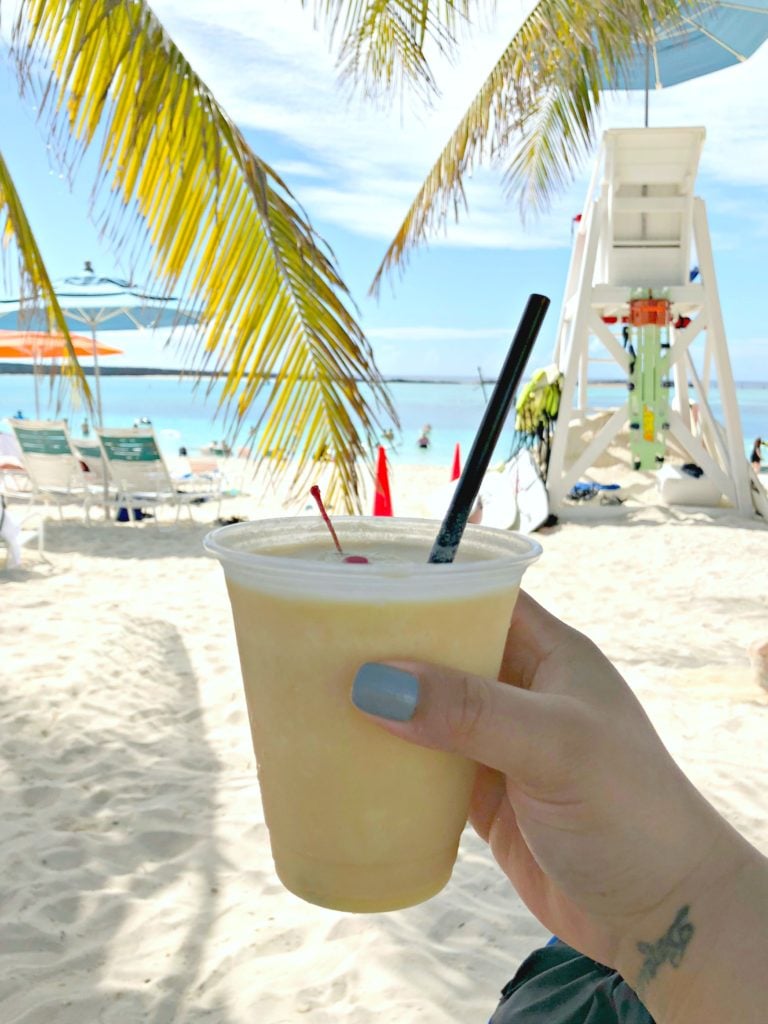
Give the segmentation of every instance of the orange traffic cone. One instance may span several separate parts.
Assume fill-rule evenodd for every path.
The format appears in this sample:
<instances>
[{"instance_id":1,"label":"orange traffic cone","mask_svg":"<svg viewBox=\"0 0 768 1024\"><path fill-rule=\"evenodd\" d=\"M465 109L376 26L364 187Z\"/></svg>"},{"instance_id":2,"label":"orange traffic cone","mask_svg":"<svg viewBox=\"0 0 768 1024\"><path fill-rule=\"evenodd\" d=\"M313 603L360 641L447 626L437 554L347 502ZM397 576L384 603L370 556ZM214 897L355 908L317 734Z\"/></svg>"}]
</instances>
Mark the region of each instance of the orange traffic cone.
<instances>
[{"instance_id":1,"label":"orange traffic cone","mask_svg":"<svg viewBox=\"0 0 768 1024\"><path fill-rule=\"evenodd\" d=\"M460 445L457 441L455 449L451 474L451 481L459 479L461 472L461 466Z\"/></svg>"},{"instance_id":2,"label":"orange traffic cone","mask_svg":"<svg viewBox=\"0 0 768 1024\"><path fill-rule=\"evenodd\" d=\"M376 473L376 489L374 497L373 510L373 516L393 516L388 474L386 452L384 446L379 446Z\"/></svg>"}]
</instances>

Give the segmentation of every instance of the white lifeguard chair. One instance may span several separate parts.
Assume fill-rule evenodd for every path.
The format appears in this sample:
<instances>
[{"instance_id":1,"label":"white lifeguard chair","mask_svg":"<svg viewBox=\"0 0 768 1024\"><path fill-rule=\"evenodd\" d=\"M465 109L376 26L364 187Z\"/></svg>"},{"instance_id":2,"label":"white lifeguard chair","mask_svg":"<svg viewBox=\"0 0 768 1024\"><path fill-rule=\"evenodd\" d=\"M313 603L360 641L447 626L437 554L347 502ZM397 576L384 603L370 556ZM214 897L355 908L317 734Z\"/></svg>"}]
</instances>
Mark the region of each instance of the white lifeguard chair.
<instances>
[{"instance_id":1,"label":"white lifeguard chair","mask_svg":"<svg viewBox=\"0 0 768 1024\"><path fill-rule=\"evenodd\" d=\"M628 377L631 356L616 333L628 319L631 299L638 289L669 301L670 319L668 360L670 407L664 428L704 472L708 483L746 517L754 513L749 466L747 462L718 291L704 201L694 195L694 185L705 134L704 127L619 129L605 131L581 218L577 225L553 359L564 376L562 397L554 434L546 481L552 510L562 513L565 496L628 423L628 401L613 413L582 450L568 461L568 435L573 423L586 419L591 362L616 363ZM717 423L711 409L710 392L716 380L724 424ZM601 350L598 359L590 354L590 345ZM692 280L693 255L699 274ZM696 339L698 369L692 345Z\"/></svg>"}]
</instances>

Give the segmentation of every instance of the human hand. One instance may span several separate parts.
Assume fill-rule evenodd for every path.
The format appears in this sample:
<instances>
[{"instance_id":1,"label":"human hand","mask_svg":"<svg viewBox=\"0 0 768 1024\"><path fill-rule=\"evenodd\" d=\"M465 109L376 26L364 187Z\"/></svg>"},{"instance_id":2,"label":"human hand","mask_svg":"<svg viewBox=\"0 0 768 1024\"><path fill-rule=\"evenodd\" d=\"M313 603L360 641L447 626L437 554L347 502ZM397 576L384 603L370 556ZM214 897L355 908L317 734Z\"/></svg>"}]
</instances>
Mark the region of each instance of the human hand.
<instances>
[{"instance_id":1,"label":"human hand","mask_svg":"<svg viewBox=\"0 0 768 1024\"><path fill-rule=\"evenodd\" d=\"M352 698L359 708L377 712L376 722L409 742L462 754L479 764L469 818L531 911L550 930L597 961L621 969L622 960L637 960L638 938L657 939L697 887L709 886L742 856L743 841L694 788L669 755L630 688L594 644L521 593L510 627L498 682L471 676L442 667L413 662L391 662L403 675L395 673L393 713L407 721L387 719L387 669L373 704L369 699L371 683L375 690L377 666L367 666L359 675Z\"/></svg>"}]
</instances>

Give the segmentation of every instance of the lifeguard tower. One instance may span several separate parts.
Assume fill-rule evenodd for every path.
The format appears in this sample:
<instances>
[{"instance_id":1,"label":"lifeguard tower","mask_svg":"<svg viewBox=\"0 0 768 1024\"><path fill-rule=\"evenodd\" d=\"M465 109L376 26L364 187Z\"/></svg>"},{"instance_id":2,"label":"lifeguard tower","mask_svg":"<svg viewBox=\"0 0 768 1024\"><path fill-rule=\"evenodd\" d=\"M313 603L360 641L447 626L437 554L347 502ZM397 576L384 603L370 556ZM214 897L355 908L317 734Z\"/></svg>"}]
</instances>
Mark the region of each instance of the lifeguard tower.
<instances>
[{"instance_id":1,"label":"lifeguard tower","mask_svg":"<svg viewBox=\"0 0 768 1024\"><path fill-rule=\"evenodd\" d=\"M620 433L629 430L634 468L659 469L664 465L666 444L671 436L698 467L717 502L724 496L743 516L753 516L751 468L747 463L715 272L704 201L694 195L694 185L705 134L704 127L607 130L604 135L582 215L577 224L553 359L563 376L562 396L551 449L546 482L552 511L562 513L565 496ZM606 379L605 363L616 363L628 388L626 401L606 419L581 451L569 453L568 431L587 416L589 379ZM717 422L711 408L711 391L716 381L723 423Z\"/></svg>"}]
</instances>

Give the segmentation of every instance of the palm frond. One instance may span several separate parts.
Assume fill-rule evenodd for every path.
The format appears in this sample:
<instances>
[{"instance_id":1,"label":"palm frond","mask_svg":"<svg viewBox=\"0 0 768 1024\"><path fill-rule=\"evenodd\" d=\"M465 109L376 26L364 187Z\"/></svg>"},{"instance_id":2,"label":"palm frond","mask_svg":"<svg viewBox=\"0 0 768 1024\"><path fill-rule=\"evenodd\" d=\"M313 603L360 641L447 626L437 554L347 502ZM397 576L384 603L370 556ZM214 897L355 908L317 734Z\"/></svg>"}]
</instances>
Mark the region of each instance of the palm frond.
<instances>
[{"instance_id":1,"label":"palm frond","mask_svg":"<svg viewBox=\"0 0 768 1024\"><path fill-rule=\"evenodd\" d=\"M20 303L20 321L22 325L26 309L30 316L41 308L46 310L48 331L56 330L63 336L67 352L64 367L65 373L59 377L59 387L66 381L77 389L88 408L92 410L92 395L74 349L66 321L57 299L33 231L6 162L0 151L0 241L5 262L10 246L14 244L18 258L17 279Z\"/></svg>"},{"instance_id":2,"label":"palm frond","mask_svg":"<svg viewBox=\"0 0 768 1024\"><path fill-rule=\"evenodd\" d=\"M458 28L467 24L472 10L493 6L493 0L315 0L314 8L330 26L332 44L337 48L341 81L358 88L369 98L401 92L407 87L414 89L426 100L437 93L437 87L425 53L425 46L429 41L442 55L451 55L456 49ZM302 0L305 7L310 0Z\"/></svg>"},{"instance_id":3,"label":"palm frond","mask_svg":"<svg viewBox=\"0 0 768 1024\"><path fill-rule=\"evenodd\" d=\"M262 435L255 445L255 457L265 456L276 436L285 459L280 468L300 481L311 451L326 445L335 462L328 499L340 498L348 510L359 508L354 462L371 458L371 438L381 430L380 415L396 421L396 415L330 248L320 239L293 195L276 173L255 154L143 0L23 0L13 36L17 65L29 88L39 65L51 70L42 90L41 109L52 134L72 140L61 156L66 163L76 162L91 145L99 147L99 189L107 185L110 195L100 214L104 231L124 247L131 241L151 262L153 274L167 295L177 289L182 304L199 310L206 329L184 339L184 355L197 369L212 368L225 379L221 410L230 431L240 428L263 381L273 374ZM283 415L296 393L302 396L302 416L289 420ZM371 384L371 401L360 392L361 379Z\"/></svg>"},{"instance_id":4,"label":"palm frond","mask_svg":"<svg viewBox=\"0 0 768 1024\"><path fill-rule=\"evenodd\" d=\"M377 293L384 275L396 267L405 265L409 251L445 227L451 214L457 221L466 204L463 182L466 174L483 163L506 164L505 184L509 195L518 199L522 215L545 209L555 193L569 183L594 144L595 126L603 91L619 78L656 21L678 19L684 10L697 7L699 0L631 0L618 6L611 0L576 2L569 0L540 0L517 32L459 122L419 190L376 272L370 291Z\"/></svg>"}]
</instances>

